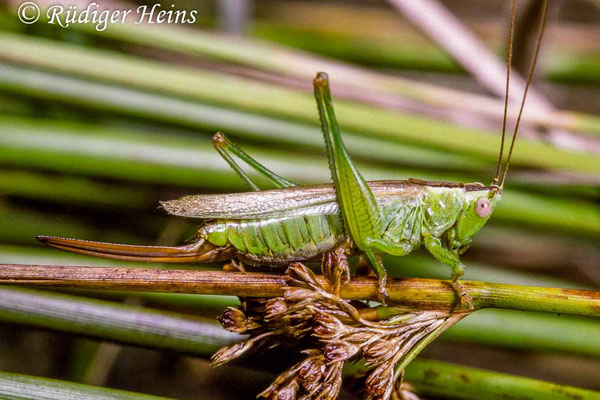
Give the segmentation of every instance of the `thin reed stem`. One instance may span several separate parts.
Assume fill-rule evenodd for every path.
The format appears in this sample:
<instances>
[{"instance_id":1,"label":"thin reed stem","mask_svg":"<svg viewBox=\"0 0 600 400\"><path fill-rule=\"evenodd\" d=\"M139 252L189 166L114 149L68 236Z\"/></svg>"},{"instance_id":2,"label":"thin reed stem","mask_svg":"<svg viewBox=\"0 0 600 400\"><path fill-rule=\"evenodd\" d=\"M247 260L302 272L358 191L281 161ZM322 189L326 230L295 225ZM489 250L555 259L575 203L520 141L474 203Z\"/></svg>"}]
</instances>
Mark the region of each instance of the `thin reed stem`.
<instances>
[{"instance_id":1,"label":"thin reed stem","mask_svg":"<svg viewBox=\"0 0 600 400\"><path fill-rule=\"evenodd\" d=\"M164 270L48 265L29 265L5 264L0 266L0 284L111 290L231 295L245 297L271 297L282 296L287 287L285 276L277 274L255 273L238 273L218 271ZM600 292L596 291L539 287L468 281L462 281L462 286L471 298L474 309L495 308L593 316L600 316ZM454 292L448 281L428 279L414 279L396 278L390 280L387 287L391 303L397 308L466 311L464 306L458 303ZM356 277L342 285L340 295L346 299L377 299L378 291L377 279L368 277ZM320 277L322 285L326 285L325 280Z\"/></svg>"}]
</instances>

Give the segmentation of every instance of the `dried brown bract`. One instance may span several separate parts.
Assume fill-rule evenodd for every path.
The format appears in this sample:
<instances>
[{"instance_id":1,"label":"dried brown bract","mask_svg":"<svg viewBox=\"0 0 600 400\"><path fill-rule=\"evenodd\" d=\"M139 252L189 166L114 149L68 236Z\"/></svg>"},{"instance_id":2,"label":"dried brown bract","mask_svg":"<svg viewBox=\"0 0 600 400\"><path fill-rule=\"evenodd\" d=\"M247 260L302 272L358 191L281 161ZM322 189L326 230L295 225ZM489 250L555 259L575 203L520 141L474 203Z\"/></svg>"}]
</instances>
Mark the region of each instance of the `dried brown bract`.
<instances>
[{"instance_id":1,"label":"dried brown bract","mask_svg":"<svg viewBox=\"0 0 600 400\"><path fill-rule=\"evenodd\" d=\"M244 312L238 308L228 307L222 314L219 318L219 321L224 328L229 331L237 333L244 333L248 330L247 325L247 321L248 321Z\"/></svg>"},{"instance_id":2,"label":"dried brown bract","mask_svg":"<svg viewBox=\"0 0 600 400\"><path fill-rule=\"evenodd\" d=\"M313 349L304 352L309 356L277 377L275 381L263 392L258 396L271 400L287 398L282 396L290 392L288 388L292 387L296 388L293 399L301 399L306 400L310 399L333 400L338 396L342 381L343 361L330 362L326 360L325 356L317 350Z\"/></svg>"},{"instance_id":3,"label":"dried brown bract","mask_svg":"<svg viewBox=\"0 0 600 400\"><path fill-rule=\"evenodd\" d=\"M374 321L363 318L366 310L371 310L366 303L352 304L336 295L338 284L329 285L327 289L319 283L314 273L302 264L294 263L287 270L289 288L283 297L262 300L244 301L239 309L227 308L220 319L224 328L237 333L244 332L250 335L248 340L223 348L213 356L213 364L220 365L240 356L250 350L260 348L272 348L291 343L299 347L305 358L281 374L260 396L269 399L288 400L336 399L341 389L343 367L346 362L364 358L366 367L373 370L363 378L365 398L370 400L390 398L394 392L394 386L406 365L423 347L450 326L466 315L438 311L396 312L387 314L392 316Z\"/></svg>"}]
</instances>

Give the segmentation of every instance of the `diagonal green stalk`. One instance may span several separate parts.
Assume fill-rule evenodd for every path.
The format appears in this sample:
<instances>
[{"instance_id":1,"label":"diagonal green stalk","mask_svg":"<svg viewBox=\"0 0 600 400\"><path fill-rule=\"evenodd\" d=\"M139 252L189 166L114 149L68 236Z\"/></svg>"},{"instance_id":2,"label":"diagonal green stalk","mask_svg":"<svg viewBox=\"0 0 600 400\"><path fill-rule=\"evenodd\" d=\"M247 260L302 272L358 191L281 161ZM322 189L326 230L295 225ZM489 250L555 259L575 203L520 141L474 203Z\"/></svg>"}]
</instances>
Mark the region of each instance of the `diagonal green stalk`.
<instances>
[{"instance_id":1,"label":"diagonal green stalk","mask_svg":"<svg viewBox=\"0 0 600 400\"><path fill-rule=\"evenodd\" d=\"M18 35L3 33L0 37L0 58L23 65L29 65L116 83L133 86L189 98L298 120L315 121L311 98L305 94L242 78L233 78L224 74L174 66L111 52L98 50L91 51L82 47L61 44L47 40L28 38ZM370 135L396 142L416 144L464 154L473 154L493 160L497 157L496 137L481 131L458 126L351 102L338 102L337 113L344 126L358 134ZM518 146L519 151L513 157L513 164L583 172L597 176L600 169L600 157L582 152L561 150L547 144L520 139Z\"/></svg>"},{"instance_id":2,"label":"diagonal green stalk","mask_svg":"<svg viewBox=\"0 0 600 400\"><path fill-rule=\"evenodd\" d=\"M430 360L416 360L406 369L405 380L416 388L418 394L429 396L442 396L446 398L468 400L503 400L507 399L522 400L536 399L553 400L600 400L600 392L555 384L538 380L490 371Z\"/></svg>"},{"instance_id":3,"label":"diagonal green stalk","mask_svg":"<svg viewBox=\"0 0 600 400\"><path fill-rule=\"evenodd\" d=\"M335 73L342 81L350 82L361 90L375 91L382 95L389 93L410 98L438 107L454 108L458 107L497 118L502 118L500 102L491 98L445 88L366 70L353 65L293 50L265 42L240 38L233 39L210 32L163 27L121 24L112 29L99 32L92 27L81 24L73 27L92 35L189 55L210 58L230 63L239 64L287 76L308 80L313 71L324 69ZM530 116L530 122L543 126L588 132L600 133L600 119L592 115L563 111L544 113ZM305 48L310 49L321 46L328 40L336 46L327 46L329 51L343 51L349 39L339 41L339 32L331 38L321 35L315 37L312 31L303 42L303 32L296 31L286 37L284 30L289 29L287 23L285 27L261 33L266 37L292 40L295 45L299 39ZM377 54L377 44L369 38L364 48L346 47L352 57L365 57L371 61L379 55L388 57L404 53L407 49L405 42L399 47L396 41L380 45ZM551 77L568 80L570 76L563 72L574 63L572 58L560 57L551 61ZM597 70L598 62L596 58L586 63L585 57L579 64L593 67L586 69L580 66L576 68L575 82L582 74L588 81L596 80L592 71ZM410 62L423 55L423 44L410 53ZM441 65L455 69L455 64L444 58ZM257 21L258 33L269 28ZM390 52L390 45L397 48ZM419 68L423 67L422 62L418 63Z\"/></svg>"},{"instance_id":4,"label":"diagonal green stalk","mask_svg":"<svg viewBox=\"0 0 600 400\"><path fill-rule=\"evenodd\" d=\"M212 133L217 129L253 140L261 139L265 142L322 151L322 140L317 129L309 124L251 113L241 110L206 104L159 94L140 91L125 87L117 87L60 75L0 64L0 88L11 93L30 96L34 98L86 107L94 110L109 111L131 117L140 117L148 120L178 125ZM362 158L392 164L412 164L417 166L444 169L473 169L478 172L489 165L477 156L459 154L369 137L345 131L344 138L352 153Z\"/></svg>"},{"instance_id":5,"label":"diagonal green stalk","mask_svg":"<svg viewBox=\"0 0 600 400\"><path fill-rule=\"evenodd\" d=\"M76 399L99 400L170 400L164 397L153 396L119 390L80 384L52 379L36 377L5 372L0 372L0 398L8 400L55 400Z\"/></svg>"},{"instance_id":6,"label":"diagonal green stalk","mask_svg":"<svg viewBox=\"0 0 600 400\"><path fill-rule=\"evenodd\" d=\"M221 347L240 338L224 330L213 321L182 314L155 310L77 296L19 288L3 287L0 291L0 321L22 324L67 332L122 343L127 343L205 356L209 356Z\"/></svg>"},{"instance_id":7,"label":"diagonal green stalk","mask_svg":"<svg viewBox=\"0 0 600 400\"><path fill-rule=\"evenodd\" d=\"M424 337L413 347L410 350L404 358L395 366L394 380L396 383L407 367L421 351L448 329L461 320L466 315L456 314L450 317L438 327L430 332Z\"/></svg>"},{"instance_id":8,"label":"diagonal green stalk","mask_svg":"<svg viewBox=\"0 0 600 400\"><path fill-rule=\"evenodd\" d=\"M206 141L171 137L167 144L160 136L92 126L88 124L51 123L47 121L33 121L25 119L0 119L0 146L3 156L0 162L24 167L49 169L62 172L73 172L131 180L139 182L180 184L222 190L243 190L243 184ZM503 194L506 200L496 212L494 219L528 225L593 235L600 233L600 216L594 204L581 200L555 198L506 189ZM289 153L249 147L244 147L259 160L288 179L304 183L326 182L330 175L322 156L304 155L289 163ZM367 178L386 179L405 178L415 174L410 171L364 164L361 169ZM461 176L437 173L434 177L460 181ZM143 163L138 162L142 148L144 152ZM428 179L433 176L421 173L418 177Z\"/></svg>"}]
</instances>

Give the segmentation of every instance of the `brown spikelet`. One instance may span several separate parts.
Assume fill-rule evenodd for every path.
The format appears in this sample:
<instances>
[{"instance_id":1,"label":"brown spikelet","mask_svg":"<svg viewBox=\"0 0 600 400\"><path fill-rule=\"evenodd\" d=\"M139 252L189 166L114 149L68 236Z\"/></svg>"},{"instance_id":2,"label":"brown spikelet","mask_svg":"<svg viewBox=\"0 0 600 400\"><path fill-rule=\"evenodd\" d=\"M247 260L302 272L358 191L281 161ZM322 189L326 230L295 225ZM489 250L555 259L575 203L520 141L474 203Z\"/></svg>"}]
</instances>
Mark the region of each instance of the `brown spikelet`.
<instances>
[{"instance_id":1,"label":"brown spikelet","mask_svg":"<svg viewBox=\"0 0 600 400\"><path fill-rule=\"evenodd\" d=\"M394 380L394 370L393 365L385 364L375 369L369 376L366 381L367 393L367 400L379 400L388 398L393 388Z\"/></svg>"},{"instance_id":2,"label":"brown spikelet","mask_svg":"<svg viewBox=\"0 0 600 400\"><path fill-rule=\"evenodd\" d=\"M270 349L283 345L295 345L304 356L303 360L293 365L278 376L270 386L261 393L260 397L271 400L335 400L342 387L342 373L345 363L363 357L366 368L373 369L362 381L366 400L386 400L390 398L394 388L396 366L403 361L424 338L431 338L467 314L450 314L446 312L424 311L397 314L391 317L377 321L366 321L360 311L368 311L363 315L374 315L368 309L368 305L361 302L351 303L340 298L335 292L335 285L330 285L326 288L319 284L314 273L301 263L294 263L287 269L287 279L290 287L281 298L243 300L241 308L227 308L219 320L225 328L234 332L245 332L251 336L248 340L222 349L213 356L213 365L220 365L259 347Z\"/></svg>"},{"instance_id":3,"label":"brown spikelet","mask_svg":"<svg viewBox=\"0 0 600 400\"><path fill-rule=\"evenodd\" d=\"M328 362L334 362L345 361L353 357L360 351L360 347L343 340L333 340L335 341L330 341L324 346L324 350L325 356Z\"/></svg>"},{"instance_id":4,"label":"brown spikelet","mask_svg":"<svg viewBox=\"0 0 600 400\"><path fill-rule=\"evenodd\" d=\"M242 355L252 347L252 342L247 341L234 344L230 346L224 347L217 351L211 358L212 365L215 367L222 365Z\"/></svg>"},{"instance_id":5,"label":"brown spikelet","mask_svg":"<svg viewBox=\"0 0 600 400\"><path fill-rule=\"evenodd\" d=\"M223 327L225 329L231 332L238 333L242 333L246 332L247 328L246 324L247 320L246 316L243 311L238 308L228 307L222 314L219 318L219 321Z\"/></svg>"},{"instance_id":6,"label":"brown spikelet","mask_svg":"<svg viewBox=\"0 0 600 400\"><path fill-rule=\"evenodd\" d=\"M314 319L314 329L313 327L312 335L318 338L323 339L332 339L344 334L348 332L345 325L339 319L335 317L330 314L320 313Z\"/></svg>"},{"instance_id":7,"label":"brown spikelet","mask_svg":"<svg viewBox=\"0 0 600 400\"><path fill-rule=\"evenodd\" d=\"M273 319L281 315L286 312L288 308L285 300L278 298L274 298L268 300L265 305L265 319L270 320L268 319Z\"/></svg>"}]
</instances>

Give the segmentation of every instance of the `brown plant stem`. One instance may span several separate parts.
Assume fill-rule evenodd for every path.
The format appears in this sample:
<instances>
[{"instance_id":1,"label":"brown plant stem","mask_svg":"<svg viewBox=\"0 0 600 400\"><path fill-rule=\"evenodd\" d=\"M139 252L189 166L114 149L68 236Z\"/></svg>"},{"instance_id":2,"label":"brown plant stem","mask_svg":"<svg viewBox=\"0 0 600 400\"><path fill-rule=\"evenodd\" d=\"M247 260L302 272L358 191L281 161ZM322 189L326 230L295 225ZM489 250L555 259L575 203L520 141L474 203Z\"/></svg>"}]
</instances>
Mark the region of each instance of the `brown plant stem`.
<instances>
[{"instance_id":1,"label":"brown plant stem","mask_svg":"<svg viewBox=\"0 0 600 400\"><path fill-rule=\"evenodd\" d=\"M0 284L107 290L128 290L133 291L231 295L245 297L271 297L282 296L287 288L285 276L277 274L212 271L140 269L126 268L43 265L0 264ZM594 291L524 286L470 281L461 281L462 286L471 298L474 309L497 308L594 316L600 316L600 292ZM397 308L465 311L463 306L457 303L455 294L448 281L428 279L413 279L395 278L390 280L387 287L391 302ZM340 295L346 299L378 299L377 279L366 277L355 277L341 286ZM326 284L324 278L320 277L322 285Z\"/></svg>"}]
</instances>

